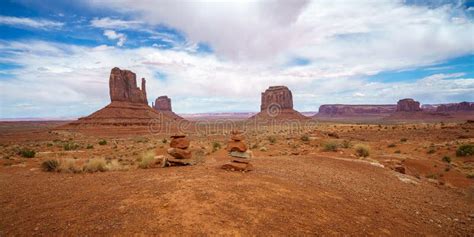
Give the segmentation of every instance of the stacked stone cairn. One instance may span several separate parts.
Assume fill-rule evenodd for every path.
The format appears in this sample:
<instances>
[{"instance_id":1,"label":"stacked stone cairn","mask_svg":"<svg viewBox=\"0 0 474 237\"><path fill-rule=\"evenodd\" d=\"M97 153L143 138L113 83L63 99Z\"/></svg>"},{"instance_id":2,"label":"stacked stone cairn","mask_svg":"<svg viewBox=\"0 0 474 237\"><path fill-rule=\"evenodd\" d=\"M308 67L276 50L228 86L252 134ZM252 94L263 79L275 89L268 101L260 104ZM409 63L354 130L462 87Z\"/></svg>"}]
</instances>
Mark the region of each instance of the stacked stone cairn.
<instances>
[{"instance_id":1,"label":"stacked stone cairn","mask_svg":"<svg viewBox=\"0 0 474 237\"><path fill-rule=\"evenodd\" d=\"M165 157L162 163L162 167L170 166L174 166L193 165L194 163L192 159L192 154L189 148L190 146L190 140L185 136L187 135L172 135L174 136L171 136L170 148L167 150L168 154L173 158L167 158Z\"/></svg>"},{"instance_id":2,"label":"stacked stone cairn","mask_svg":"<svg viewBox=\"0 0 474 237\"><path fill-rule=\"evenodd\" d=\"M231 139L228 143L226 148L229 153L231 159L230 163L224 164L222 167L222 169L233 171L241 171L243 172L250 171L254 168L250 162L252 157L252 153L247 147L246 143L245 143L243 134L239 131L231 131Z\"/></svg>"}]
</instances>

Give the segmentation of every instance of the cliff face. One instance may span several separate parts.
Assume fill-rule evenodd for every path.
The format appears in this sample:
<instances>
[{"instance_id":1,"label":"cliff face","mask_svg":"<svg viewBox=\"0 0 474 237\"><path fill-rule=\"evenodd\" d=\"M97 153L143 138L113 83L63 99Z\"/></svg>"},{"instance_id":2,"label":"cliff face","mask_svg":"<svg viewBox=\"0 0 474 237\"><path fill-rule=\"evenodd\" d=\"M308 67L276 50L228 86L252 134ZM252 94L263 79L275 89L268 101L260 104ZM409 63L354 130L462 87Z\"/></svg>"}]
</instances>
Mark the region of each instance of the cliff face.
<instances>
[{"instance_id":1,"label":"cliff face","mask_svg":"<svg viewBox=\"0 0 474 237\"><path fill-rule=\"evenodd\" d=\"M396 111L399 112L414 112L421 111L420 104L419 102L414 100L410 98L406 98L406 99L399 100L397 103L397 106Z\"/></svg>"},{"instance_id":2,"label":"cliff face","mask_svg":"<svg viewBox=\"0 0 474 237\"><path fill-rule=\"evenodd\" d=\"M261 94L261 111L264 111L275 105L279 107L279 109L293 109L293 105L292 94L290 90L285 86L270 86L266 91Z\"/></svg>"},{"instance_id":3,"label":"cliff face","mask_svg":"<svg viewBox=\"0 0 474 237\"><path fill-rule=\"evenodd\" d=\"M141 85L141 89L137 87L136 74L128 70L122 70L116 67L111 70L109 81L109 87L111 102L117 101L137 103L148 104L146 93L146 82L144 78L142 78Z\"/></svg>"},{"instance_id":4,"label":"cliff face","mask_svg":"<svg viewBox=\"0 0 474 237\"><path fill-rule=\"evenodd\" d=\"M318 116L355 116L376 115L388 115L396 111L396 105L353 105L333 104L328 105L321 105L319 108Z\"/></svg>"}]
</instances>

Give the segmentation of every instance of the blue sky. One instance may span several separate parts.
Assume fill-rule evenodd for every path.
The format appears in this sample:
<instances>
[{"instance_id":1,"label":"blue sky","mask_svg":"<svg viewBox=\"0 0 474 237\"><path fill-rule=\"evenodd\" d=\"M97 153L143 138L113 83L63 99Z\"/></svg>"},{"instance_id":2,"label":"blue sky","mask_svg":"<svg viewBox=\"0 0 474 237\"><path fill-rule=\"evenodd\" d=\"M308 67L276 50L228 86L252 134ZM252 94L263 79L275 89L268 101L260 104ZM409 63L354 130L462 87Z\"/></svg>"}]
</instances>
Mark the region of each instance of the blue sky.
<instances>
[{"instance_id":1,"label":"blue sky","mask_svg":"<svg viewBox=\"0 0 474 237\"><path fill-rule=\"evenodd\" d=\"M162 94L172 97L173 109L179 113L259 111L260 93L271 85L286 85L293 91L295 108L301 111L317 111L320 104L332 103L363 104L371 103L378 104L395 103L399 98L412 97L424 104L474 101L474 3L467 1L398 1L272 1L230 1L225 3L190 1L103 0L63 1L6 0L0 2L0 118L43 117L84 117L109 103L108 88L108 75L114 66L129 69L146 78L149 102Z\"/></svg>"}]
</instances>

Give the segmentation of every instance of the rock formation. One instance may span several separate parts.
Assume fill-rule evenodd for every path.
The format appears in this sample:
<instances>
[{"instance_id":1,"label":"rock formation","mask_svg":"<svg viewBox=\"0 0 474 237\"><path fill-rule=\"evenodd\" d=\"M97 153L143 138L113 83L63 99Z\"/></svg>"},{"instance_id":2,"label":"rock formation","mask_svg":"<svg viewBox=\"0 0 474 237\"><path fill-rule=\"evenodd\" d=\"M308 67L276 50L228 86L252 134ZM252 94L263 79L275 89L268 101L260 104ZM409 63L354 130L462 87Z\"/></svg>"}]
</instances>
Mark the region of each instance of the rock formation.
<instances>
[{"instance_id":1,"label":"rock formation","mask_svg":"<svg viewBox=\"0 0 474 237\"><path fill-rule=\"evenodd\" d=\"M165 96L160 96L156 99L154 103L152 101L152 107L157 111L171 117L176 118L174 119L179 120L184 119L172 111L171 103L171 99L168 96L164 95Z\"/></svg>"},{"instance_id":2,"label":"rock formation","mask_svg":"<svg viewBox=\"0 0 474 237\"><path fill-rule=\"evenodd\" d=\"M285 86L270 86L266 91L261 93L261 111L264 111L272 108L270 107L276 105L281 109L293 109L293 103L292 94L290 90Z\"/></svg>"},{"instance_id":3,"label":"rock formation","mask_svg":"<svg viewBox=\"0 0 474 237\"><path fill-rule=\"evenodd\" d=\"M109 81L109 85L110 95L111 102L117 101L137 103L148 104L146 92L146 82L144 78L142 78L141 85L141 89L137 87L136 82L136 74L128 70L122 70L116 67L111 70Z\"/></svg>"},{"instance_id":4,"label":"rock formation","mask_svg":"<svg viewBox=\"0 0 474 237\"><path fill-rule=\"evenodd\" d=\"M118 68L112 68L109 80L109 90L111 102L110 104L88 116L72 122L59 129L81 129L95 131L99 131L103 133L109 132L112 133L128 129L131 132L161 132L165 130L172 130L177 128L174 123L178 118L167 113L160 113L149 106L147 102L146 91L146 84L145 79L142 79L141 89L136 86L136 74L128 70L122 70ZM95 130L104 127L110 127L114 129L105 129Z\"/></svg>"},{"instance_id":5,"label":"rock formation","mask_svg":"<svg viewBox=\"0 0 474 237\"><path fill-rule=\"evenodd\" d=\"M245 144L244 137L242 133L238 131L231 131L231 139L228 143L227 150L231 159L230 163L224 164L221 168L226 170L235 171L244 171L242 172L250 171L254 168L250 163L252 156L252 152L247 149L247 145Z\"/></svg>"},{"instance_id":6,"label":"rock formation","mask_svg":"<svg viewBox=\"0 0 474 237\"><path fill-rule=\"evenodd\" d=\"M251 117L250 120L255 120L255 119L263 121L274 120L293 120L310 119L297 111L293 109L293 103L292 94L290 90L285 86L270 86L266 91L261 94L261 111L257 114Z\"/></svg>"},{"instance_id":7,"label":"rock formation","mask_svg":"<svg viewBox=\"0 0 474 237\"><path fill-rule=\"evenodd\" d=\"M359 116L367 116L380 117L387 116L396 111L396 105L355 105L333 104L327 104L319 106L319 111L316 117L342 117L346 116L350 117Z\"/></svg>"},{"instance_id":8,"label":"rock formation","mask_svg":"<svg viewBox=\"0 0 474 237\"><path fill-rule=\"evenodd\" d=\"M406 98L398 101L397 104L396 112L416 112L421 111L420 104L419 102L414 100L410 98Z\"/></svg>"},{"instance_id":9,"label":"rock formation","mask_svg":"<svg viewBox=\"0 0 474 237\"><path fill-rule=\"evenodd\" d=\"M189 149L188 148L190 144L190 140L184 135L173 135L175 136L171 136L172 140L170 143L170 147L168 150L168 154L177 159L190 159L191 157L191 153Z\"/></svg>"},{"instance_id":10,"label":"rock formation","mask_svg":"<svg viewBox=\"0 0 474 237\"><path fill-rule=\"evenodd\" d=\"M160 111L172 111L171 104L171 100L168 96L164 95L166 96L160 96L156 99L154 105L152 101L152 107L157 110Z\"/></svg>"},{"instance_id":11,"label":"rock formation","mask_svg":"<svg viewBox=\"0 0 474 237\"><path fill-rule=\"evenodd\" d=\"M442 104L438 106L437 105L436 112L445 112L449 113L454 112L474 112L474 102L459 102L461 103Z\"/></svg>"}]
</instances>

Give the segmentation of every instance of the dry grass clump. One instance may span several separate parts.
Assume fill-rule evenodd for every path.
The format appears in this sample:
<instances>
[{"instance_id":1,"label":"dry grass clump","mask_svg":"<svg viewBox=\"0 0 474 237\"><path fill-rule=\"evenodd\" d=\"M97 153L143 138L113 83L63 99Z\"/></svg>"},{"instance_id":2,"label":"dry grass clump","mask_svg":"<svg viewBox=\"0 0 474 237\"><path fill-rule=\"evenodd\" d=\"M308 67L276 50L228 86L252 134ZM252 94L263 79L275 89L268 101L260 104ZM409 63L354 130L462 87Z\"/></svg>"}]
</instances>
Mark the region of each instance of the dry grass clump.
<instances>
[{"instance_id":1,"label":"dry grass clump","mask_svg":"<svg viewBox=\"0 0 474 237\"><path fill-rule=\"evenodd\" d=\"M366 145L361 144L357 144L355 147L355 149L357 156L362 157L368 157L369 155L369 150L370 150L368 146Z\"/></svg>"},{"instance_id":2,"label":"dry grass clump","mask_svg":"<svg viewBox=\"0 0 474 237\"><path fill-rule=\"evenodd\" d=\"M155 152L153 151L150 151L143 153L139 160L139 164L138 167L144 169L150 168L155 162Z\"/></svg>"},{"instance_id":3,"label":"dry grass clump","mask_svg":"<svg viewBox=\"0 0 474 237\"><path fill-rule=\"evenodd\" d=\"M101 172L107 171L107 165L105 159L101 158L95 158L88 160L88 162L84 165L83 170L84 172L88 172L91 173L100 171Z\"/></svg>"},{"instance_id":4,"label":"dry grass clump","mask_svg":"<svg viewBox=\"0 0 474 237\"><path fill-rule=\"evenodd\" d=\"M220 149L221 149L221 144L218 142L214 141L212 144L213 150L212 148L212 152L214 152Z\"/></svg>"},{"instance_id":5,"label":"dry grass clump","mask_svg":"<svg viewBox=\"0 0 474 237\"><path fill-rule=\"evenodd\" d=\"M80 173L83 171L82 167L78 166L75 159L69 158L68 158L61 160L59 163L58 172L73 173Z\"/></svg>"},{"instance_id":6,"label":"dry grass clump","mask_svg":"<svg viewBox=\"0 0 474 237\"><path fill-rule=\"evenodd\" d=\"M58 169L60 165L59 161L57 160L47 160L43 162L42 161L41 167L43 171L50 172L56 172Z\"/></svg>"}]
</instances>

